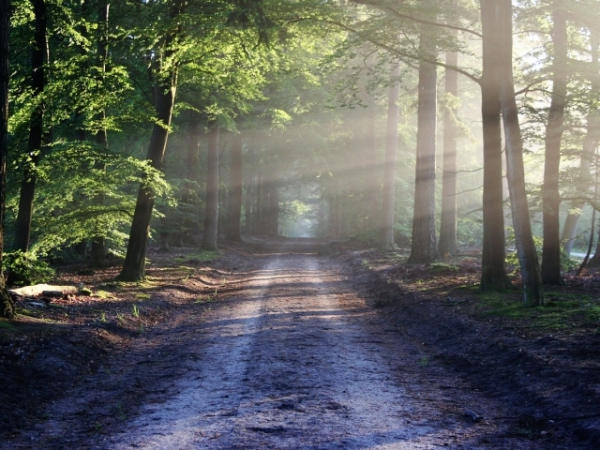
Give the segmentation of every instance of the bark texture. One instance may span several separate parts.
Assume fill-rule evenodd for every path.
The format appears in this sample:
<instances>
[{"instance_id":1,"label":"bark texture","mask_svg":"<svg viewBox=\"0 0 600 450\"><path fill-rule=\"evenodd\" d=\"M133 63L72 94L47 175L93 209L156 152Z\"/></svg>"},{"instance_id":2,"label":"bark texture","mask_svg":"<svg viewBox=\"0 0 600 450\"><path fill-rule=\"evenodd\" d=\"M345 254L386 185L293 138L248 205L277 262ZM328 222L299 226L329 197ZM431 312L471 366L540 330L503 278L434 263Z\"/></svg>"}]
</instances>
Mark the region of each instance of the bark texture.
<instances>
[{"instance_id":1,"label":"bark texture","mask_svg":"<svg viewBox=\"0 0 600 450\"><path fill-rule=\"evenodd\" d=\"M213 251L217 249L219 204L218 206L219 186L219 126L214 123L210 125L208 136L207 172L206 185L205 216L204 222L203 239L201 249Z\"/></svg>"},{"instance_id":2,"label":"bark texture","mask_svg":"<svg viewBox=\"0 0 600 450\"><path fill-rule=\"evenodd\" d=\"M440 255L452 255L456 253L457 245L457 204L456 197L457 175L457 127L455 114L456 110L449 106L444 110L443 123L443 166L441 204L439 251ZM450 97L449 101L453 102L458 96L458 75L456 71L446 68L445 73L445 94ZM459 55L455 52L446 52L446 65L451 66L457 66Z\"/></svg>"},{"instance_id":3,"label":"bark texture","mask_svg":"<svg viewBox=\"0 0 600 450\"><path fill-rule=\"evenodd\" d=\"M500 51L497 56L500 62L500 78L501 82L500 97L506 145L507 175L516 245L524 291L524 300L527 305L536 306L544 304L544 299L541 276L537 254L533 240L525 185L522 140L515 97L512 64L512 5L511 0L493 0L498 2L499 32Z\"/></svg>"},{"instance_id":4,"label":"bark texture","mask_svg":"<svg viewBox=\"0 0 600 450\"><path fill-rule=\"evenodd\" d=\"M145 273L145 260L151 220L155 198L151 188L143 182L139 189L130 234L125 261L118 279L125 281L138 281L144 279ZM176 93L177 71L174 67L166 76L160 77L155 86L154 93L157 123L153 126L153 130L147 154L147 159L153 168L161 170L163 163L171 122ZM172 42L172 38L168 38L166 47L168 50Z\"/></svg>"},{"instance_id":5,"label":"bark texture","mask_svg":"<svg viewBox=\"0 0 600 450\"><path fill-rule=\"evenodd\" d=\"M435 53L435 41L433 37L434 32L427 25L421 25L419 51L422 58L419 64L418 105L417 119L418 123L417 140L415 181L414 210L410 263L431 263L439 258L436 242L435 217L435 155L436 133L436 112L437 91L436 86L437 78L436 67L433 63L426 61L434 59Z\"/></svg>"},{"instance_id":6,"label":"bark texture","mask_svg":"<svg viewBox=\"0 0 600 450\"><path fill-rule=\"evenodd\" d=\"M9 318L14 317L16 312L14 303L11 297L7 294L5 283L1 271L1 266L4 244L4 219L6 192L6 167L8 146L9 90L9 39L10 17L10 0L0 0L0 317Z\"/></svg>"},{"instance_id":7,"label":"bark texture","mask_svg":"<svg viewBox=\"0 0 600 450\"><path fill-rule=\"evenodd\" d=\"M482 269L480 287L482 291L503 290L509 288L511 284L506 271L505 262L506 258L503 202L501 117L499 69L497 57L498 45L498 10L496 2L485 0L480 0L480 6L483 38L482 43L482 74L480 82L482 97L483 163L483 198L482 202L483 230Z\"/></svg>"},{"instance_id":8,"label":"bark texture","mask_svg":"<svg viewBox=\"0 0 600 450\"><path fill-rule=\"evenodd\" d=\"M399 88L399 83L395 82L390 87L388 93L388 107L384 171L382 223L382 248L386 250L392 250L396 247L394 237L395 211L395 186L398 143L398 132L399 110L398 104ZM392 78L397 79L400 74L400 66L396 65L392 72Z\"/></svg>"},{"instance_id":9,"label":"bark texture","mask_svg":"<svg viewBox=\"0 0 600 450\"><path fill-rule=\"evenodd\" d=\"M44 132L45 103L40 99L45 87L45 73L44 66L47 56L46 34L47 24L46 4L44 0L31 0L34 16L34 39L32 44L31 63L31 78L32 98L37 104L31 115L27 151L28 160L24 166L23 179L21 185L18 210L15 226L14 248L25 252L29 249L36 180L37 180L36 167L40 160L41 156Z\"/></svg>"}]
</instances>

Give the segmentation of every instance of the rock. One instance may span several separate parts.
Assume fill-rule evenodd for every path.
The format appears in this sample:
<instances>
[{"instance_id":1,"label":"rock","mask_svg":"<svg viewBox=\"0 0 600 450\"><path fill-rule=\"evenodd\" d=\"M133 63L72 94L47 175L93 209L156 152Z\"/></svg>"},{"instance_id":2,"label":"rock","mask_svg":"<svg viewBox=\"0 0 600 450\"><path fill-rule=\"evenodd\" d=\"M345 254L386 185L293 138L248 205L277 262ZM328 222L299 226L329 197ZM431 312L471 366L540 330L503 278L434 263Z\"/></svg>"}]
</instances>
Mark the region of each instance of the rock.
<instances>
[{"instance_id":1,"label":"rock","mask_svg":"<svg viewBox=\"0 0 600 450\"><path fill-rule=\"evenodd\" d=\"M474 422L476 423L481 421L482 419L482 417L475 412L469 409L465 408L463 414L466 417L470 419Z\"/></svg>"}]
</instances>

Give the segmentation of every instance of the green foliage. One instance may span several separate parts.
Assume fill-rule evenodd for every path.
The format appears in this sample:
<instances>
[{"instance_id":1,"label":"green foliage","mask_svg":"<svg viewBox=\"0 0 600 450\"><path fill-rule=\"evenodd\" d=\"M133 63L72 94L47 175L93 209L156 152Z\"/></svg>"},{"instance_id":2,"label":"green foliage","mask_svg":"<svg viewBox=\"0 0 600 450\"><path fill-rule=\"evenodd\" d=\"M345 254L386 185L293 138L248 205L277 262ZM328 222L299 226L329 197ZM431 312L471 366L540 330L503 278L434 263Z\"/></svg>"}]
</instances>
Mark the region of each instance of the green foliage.
<instances>
[{"instance_id":1,"label":"green foliage","mask_svg":"<svg viewBox=\"0 0 600 450\"><path fill-rule=\"evenodd\" d=\"M509 249L506 255L506 264L512 267L516 270L519 266L517 251L513 250L515 243L514 228L506 226L506 231L507 229L506 243ZM575 270L578 266L578 262L569 256L567 252L561 247L560 253L561 263L561 269L565 271ZM539 236L534 236L533 238L539 260L541 260L542 254L543 238Z\"/></svg>"},{"instance_id":2,"label":"green foliage","mask_svg":"<svg viewBox=\"0 0 600 450\"><path fill-rule=\"evenodd\" d=\"M104 237L109 247L123 248L135 204L136 184L143 183L159 197L164 198L166 203L173 200L171 186L165 181L163 173L150 167L149 163L126 155L109 152L101 152L89 143L65 140L56 142L52 153L43 160L37 169L39 175L32 227L32 240L31 251L40 256L46 255L58 249L97 237ZM18 192L12 191L8 199L7 221L16 216L18 204Z\"/></svg>"},{"instance_id":3,"label":"green foliage","mask_svg":"<svg viewBox=\"0 0 600 450\"><path fill-rule=\"evenodd\" d=\"M11 251L3 254L2 262L4 274L7 274L8 278L14 285L21 286L48 282L52 279L55 273L53 269L44 261L37 258L35 254L30 252L26 253L21 251Z\"/></svg>"}]
</instances>

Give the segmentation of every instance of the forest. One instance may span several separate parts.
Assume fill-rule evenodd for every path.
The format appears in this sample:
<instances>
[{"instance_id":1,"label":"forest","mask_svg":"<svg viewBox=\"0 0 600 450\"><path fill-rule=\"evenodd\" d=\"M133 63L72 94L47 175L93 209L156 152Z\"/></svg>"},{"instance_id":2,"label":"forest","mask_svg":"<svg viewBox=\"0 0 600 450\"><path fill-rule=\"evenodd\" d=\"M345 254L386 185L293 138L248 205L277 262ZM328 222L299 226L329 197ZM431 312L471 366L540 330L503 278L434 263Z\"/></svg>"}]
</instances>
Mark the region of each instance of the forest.
<instances>
[{"instance_id":1,"label":"forest","mask_svg":"<svg viewBox=\"0 0 600 450\"><path fill-rule=\"evenodd\" d=\"M240 254L276 245L303 255L302 245L317 246L319 255L362 258L362 270L383 266L385 285L404 277L411 295L417 295L421 284L454 282L443 297L454 306L469 302L454 290L496 299L517 297L528 318L560 309L568 288L578 286L587 300L569 304L593 336L598 336L600 315L595 267L600 267L599 165L600 121L600 5L597 0L111 0L0 0L0 331L27 313L18 288L64 280L63 272L110 275L102 286L144 286L152 281L160 264L170 264L188 250L209 259L233 249ZM231 278L240 263L226 259ZM389 307L388 297L375 301L377 307ZM208 301L220 296L212 284ZM447 278L426 275L440 269ZM290 272L306 270L296 262ZM139 319L138 305L132 305L134 318ZM114 323L124 323L119 311Z\"/></svg>"},{"instance_id":2,"label":"forest","mask_svg":"<svg viewBox=\"0 0 600 450\"><path fill-rule=\"evenodd\" d=\"M290 2L48 2L19 0L3 7L2 77L4 197L3 265L9 284L22 284L35 275L43 278L52 261L76 257L89 258L91 266L102 267L110 257L123 258L120 280L143 280L148 241L157 242L166 249L202 232L202 249L216 249L218 233L239 241L241 233L270 236L352 237L388 250L398 245L410 245L410 263L431 263L466 246L482 248L481 289L504 289L510 285L505 266L507 248L517 254L527 304L544 304L543 285L561 284L561 262L576 245L582 253L593 238L590 211L595 209L595 156L600 134L598 104L600 86L595 1L469 2L304 1ZM11 316L11 306L6 299L2 315Z\"/></svg>"}]
</instances>

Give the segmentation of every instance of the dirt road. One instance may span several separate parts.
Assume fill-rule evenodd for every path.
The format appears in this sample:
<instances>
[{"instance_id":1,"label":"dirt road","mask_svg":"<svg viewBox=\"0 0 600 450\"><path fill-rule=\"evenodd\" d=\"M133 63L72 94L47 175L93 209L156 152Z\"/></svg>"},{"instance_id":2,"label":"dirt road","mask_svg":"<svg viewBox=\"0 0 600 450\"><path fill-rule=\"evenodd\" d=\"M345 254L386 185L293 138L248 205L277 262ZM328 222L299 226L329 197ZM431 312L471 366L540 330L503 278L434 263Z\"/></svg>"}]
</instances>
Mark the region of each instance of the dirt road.
<instances>
[{"instance_id":1,"label":"dirt road","mask_svg":"<svg viewBox=\"0 0 600 450\"><path fill-rule=\"evenodd\" d=\"M430 361L420 346L368 306L337 260L312 254L283 253L264 256L258 269L246 273L233 297L218 303L204 303L143 336L135 352L124 353L114 367L121 367L121 375L109 377L110 367L90 377L76 393L50 407L47 421L28 437L29 442L17 441L0 448L183 449L326 449L539 448L536 442L513 435L500 418L511 414L506 408L472 390L456 376ZM464 414L465 408L474 410L483 417L475 422ZM107 430L102 418L107 415L118 416ZM125 389L130 396L114 398Z\"/></svg>"}]
</instances>

